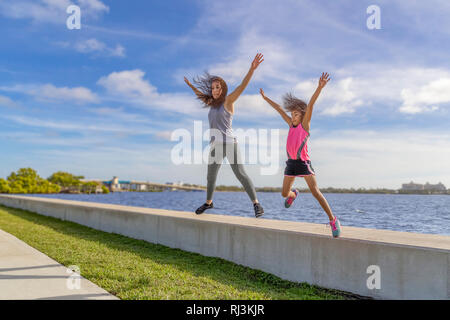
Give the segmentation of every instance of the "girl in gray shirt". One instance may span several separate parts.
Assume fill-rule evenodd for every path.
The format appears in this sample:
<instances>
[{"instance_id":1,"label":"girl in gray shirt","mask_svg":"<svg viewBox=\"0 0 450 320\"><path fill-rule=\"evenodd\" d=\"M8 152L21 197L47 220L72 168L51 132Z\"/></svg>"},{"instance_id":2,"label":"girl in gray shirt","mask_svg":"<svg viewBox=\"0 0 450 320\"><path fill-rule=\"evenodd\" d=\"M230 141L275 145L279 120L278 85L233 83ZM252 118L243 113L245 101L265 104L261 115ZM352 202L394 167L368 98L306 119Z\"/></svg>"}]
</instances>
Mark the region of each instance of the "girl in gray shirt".
<instances>
[{"instance_id":1,"label":"girl in gray shirt","mask_svg":"<svg viewBox=\"0 0 450 320\"><path fill-rule=\"evenodd\" d=\"M252 182L246 173L242 164L238 145L232 130L232 120L234 112L234 103L245 89L249 82L252 76L254 71L264 59L262 54L258 53L255 57L247 74L242 82L231 94L227 95L228 88L226 82L221 78L216 76L212 76L207 73L201 78L193 79L197 86L193 86L185 76L184 80L195 93L198 99L202 101L205 107L209 108L208 118L211 131L210 151L208 164L207 183L207 198L205 203L196 210L197 215L208 209L213 208L212 196L215 188L217 175L224 158L226 156L235 175L241 183L252 201L254 205L255 216L259 217L263 215L264 211L257 199L255 189Z\"/></svg>"}]
</instances>

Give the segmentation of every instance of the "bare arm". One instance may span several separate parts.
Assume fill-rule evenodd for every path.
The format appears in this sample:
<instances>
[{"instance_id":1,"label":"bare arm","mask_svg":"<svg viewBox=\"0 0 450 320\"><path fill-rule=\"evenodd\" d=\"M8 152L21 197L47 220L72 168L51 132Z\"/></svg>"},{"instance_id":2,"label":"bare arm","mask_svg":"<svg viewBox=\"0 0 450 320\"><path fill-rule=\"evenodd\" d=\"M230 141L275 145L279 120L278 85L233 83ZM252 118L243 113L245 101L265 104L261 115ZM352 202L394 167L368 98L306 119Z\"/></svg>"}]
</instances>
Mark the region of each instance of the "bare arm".
<instances>
[{"instance_id":1,"label":"bare arm","mask_svg":"<svg viewBox=\"0 0 450 320\"><path fill-rule=\"evenodd\" d=\"M322 73L322 75L320 79L319 78L319 83L317 88L310 100L308 104L306 112L304 117L302 121L302 125L305 130L308 131L310 130L310 123L312 115L314 105L323 88L327 83L330 79L328 73Z\"/></svg>"},{"instance_id":2,"label":"bare arm","mask_svg":"<svg viewBox=\"0 0 450 320\"><path fill-rule=\"evenodd\" d=\"M189 80L185 77L184 76L184 80L188 86L192 89L197 96L200 96L198 95L202 94L200 90L199 90L194 86L191 84Z\"/></svg>"},{"instance_id":3,"label":"bare arm","mask_svg":"<svg viewBox=\"0 0 450 320\"><path fill-rule=\"evenodd\" d=\"M270 99L266 96L265 95L263 90L261 89L260 88L260 92L265 101L267 101L281 116L287 123L290 126L292 126L292 121L290 117L287 114L281 107L281 106L276 103Z\"/></svg>"},{"instance_id":4,"label":"bare arm","mask_svg":"<svg viewBox=\"0 0 450 320\"><path fill-rule=\"evenodd\" d=\"M245 89L248 84L249 83L254 71L264 59L262 54L258 53L255 57L247 74L239 86L230 94L226 97L226 100L224 106L229 110L227 111L233 112L234 108L233 104L239 97Z\"/></svg>"}]
</instances>

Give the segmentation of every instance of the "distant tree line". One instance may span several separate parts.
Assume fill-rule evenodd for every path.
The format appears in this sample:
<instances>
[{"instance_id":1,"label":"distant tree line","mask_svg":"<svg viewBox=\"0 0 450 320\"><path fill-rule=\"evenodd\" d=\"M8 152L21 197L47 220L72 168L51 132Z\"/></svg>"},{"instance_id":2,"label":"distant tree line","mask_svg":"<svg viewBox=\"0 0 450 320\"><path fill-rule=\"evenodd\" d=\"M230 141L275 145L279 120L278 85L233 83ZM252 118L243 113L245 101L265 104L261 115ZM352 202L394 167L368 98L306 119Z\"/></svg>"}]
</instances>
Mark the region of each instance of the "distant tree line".
<instances>
[{"instance_id":1,"label":"distant tree line","mask_svg":"<svg viewBox=\"0 0 450 320\"><path fill-rule=\"evenodd\" d=\"M338 188L328 187L326 188L320 188L321 192L326 193L348 193L381 194L450 194L450 189L445 191L428 191L424 190L406 191L392 189L382 188L371 189L361 188ZM216 187L216 191L223 191L238 192L245 191L244 188L236 186L227 186L221 185ZM258 187L254 189L258 192L276 192L281 193L281 187ZM297 189L302 193L309 193L310 191L307 187L302 189Z\"/></svg>"},{"instance_id":2,"label":"distant tree line","mask_svg":"<svg viewBox=\"0 0 450 320\"><path fill-rule=\"evenodd\" d=\"M398 193L401 194L423 194L427 195L432 194L450 194L450 189L446 189L448 190L437 191L439 190L399 190Z\"/></svg>"},{"instance_id":3,"label":"distant tree line","mask_svg":"<svg viewBox=\"0 0 450 320\"><path fill-rule=\"evenodd\" d=\"M77 176L67 172L59 171L54 173L46 179L39 176L36 171L31 168L21 168L16 172L12 172L6 179L0 178L0 193L17 194L37 194L60 193L87 193L87 194L99 192L100 188L102 193L109 193L109 189L100 183L96 182L83 182L84 176ZM383 188L376 189L354 188L335 188L329 187L320 189L324 193L364 193L387 194L450 194L450 190L442 191L414 190L412 191L396 190ZM216 191L243 192L244 188L236 186L230 186L220 185L216 187ZM257 192L281 192L281 187L261 187L255 188ZM299 189L300 192L305 193L311 192L308 188ZM204 186L193 184L184 184L185 186L200 187Z\"/></svg>"},{"instance_id":4,"label":"distant tree line","mask_svg":"<svg viewBox=\"0 0 450 320\"><path fill-rule=\"evenodd\" d=\"M34 169L30 168L21 168L16 172L12 172L6 179L0 178L0 193L17 194L38 194L61 193L96 193L101 187L102 193L109 193L109 189L104 186L95 182L82 182L83 176L76 176L66 172L58 171L46 179L40 177Z\"/></svg>"},{"instance_id":5,"label":"distant tree line","mask_svg":"<svg viewBox=\"0 0 450 320\"><path fill-rule=\"evenodd\" d=\"M348 189L342 188L336 188L329 187L319 189L324 193L370 193L389 194L393 194L398 192L396 190L388 189L368 189L362 188L356 189L352 188ZM231 186L225 186L221 185L216 187L216 191L244 191L243 187ZM254 189L258 192L277 192L281 193L281 187L258 187ZM309 193L310 191L308 188L298 189L301 193Z\"/></svg>"}]
</instances>

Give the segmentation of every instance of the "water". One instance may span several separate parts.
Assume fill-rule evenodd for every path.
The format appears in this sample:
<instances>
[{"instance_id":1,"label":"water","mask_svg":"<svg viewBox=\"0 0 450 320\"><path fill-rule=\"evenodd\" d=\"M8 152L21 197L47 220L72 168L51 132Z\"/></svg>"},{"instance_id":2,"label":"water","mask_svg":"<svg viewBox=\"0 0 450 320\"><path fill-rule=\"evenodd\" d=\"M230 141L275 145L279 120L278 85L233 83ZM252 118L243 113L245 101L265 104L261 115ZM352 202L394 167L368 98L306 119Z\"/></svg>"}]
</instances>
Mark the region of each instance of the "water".
<instances>
[{"instance_id":1,"label":"water","mask_svg":"<svg viewBox=\"0 0 450 320\"><path fill-rule=\"evenodd\" d=\"M350 226L420 233L450 235L450 195L413 195L369 194L338 194L324 193L335 215L339 217L342 227ZM95 195L71 194L31 195L32 196L123 205L186 211L195 211L205 200L205 192L165 191L163 192L121 192ZM265 213L262 219L272 219L307 222L323 224L325 229L328 218L316 200L308 193L300 193L292 207L288 209L284 208L284 200L279 193L268 193L258 192L258 199L264 208ZM253 207L246 193L242 192L215 192L214 197L214 209L208 210L207 213L248 217L254 217Z\"/></svg>"}]
</instances>

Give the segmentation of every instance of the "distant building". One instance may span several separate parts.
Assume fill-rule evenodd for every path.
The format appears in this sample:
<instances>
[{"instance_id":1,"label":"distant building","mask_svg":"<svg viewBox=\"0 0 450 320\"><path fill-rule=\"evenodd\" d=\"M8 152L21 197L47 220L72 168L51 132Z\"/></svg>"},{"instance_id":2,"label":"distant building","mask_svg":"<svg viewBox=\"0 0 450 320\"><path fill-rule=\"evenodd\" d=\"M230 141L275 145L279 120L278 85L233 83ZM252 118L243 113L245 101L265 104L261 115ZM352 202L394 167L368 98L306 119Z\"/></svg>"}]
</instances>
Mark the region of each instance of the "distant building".
<instances>
[{"instance_id":1,"label":"distant building","mask_svg":"<svg viewBox=\"0 0 450 320\"><path fill-rule=\"evenodd\" d=\"M109 181L103 181L102 183L107 187L108 187L111 192L118 191L129 191L131 188L131 183L132 182L128 181L119 180L118 177L113 177L113 179Z\"/></svg>"},{"instance_id":2,"label":"distant building","mask_svg":"<svg viewBox=\"0 0 450 320\"><path fill-rule=\"evenodd\" d=\"M173 187L166 188L166 190L170 190L173 191L177 190L177 186L179 187L184 185L185 184L181 181L177 181L179 182L166 182L166 185L173 186Z\"/></svg>"},{"instance_id":3,"label":"distant building","mask_svg":"<svg viewBox=\"0 0 450 320\"><path fill-rule=\"evenodd\" d=\"M179 182L166 182L166 185L181 186L182 186L185 184L181 181L177 181Z\"/></svg>"},{"instance_id":4,"label":"distant building","mask_svg":"<svg viewBox=\"0 0 450 320\"><path fill-rule=\"evenodd\" d=\"M402 184L402 188L399 190L404 191L415 191L424 190L424 185L421 184L417 184L412 181L410 183Z\"/></svg>"},{"instance_id":5,"label":"distant building","mask_svg":"<svg viewBox=\"0 0 450 320\"><path fill-rule=\"evenodd\" d=\"M135 184L131 184L131 190L142 191L146 191L147 189L147 185L143 184L139 184L133 183Z\"/></svg>"},{"instance_id":6,"label":"distant building","mask_svg":"<svg viewBox=\"0 0 450 320\"><path fill-rule=\"evenodd\" d=\"M437 184L430 184L427 182L424 186L424 190L429 191L445 191L447 190L445 186L440 182Z\"/></svg>"},{"instance_id":7,"label":"distant building","mask_svg":"<svg viewBox=\"0 0 450 320\"><path fill-rule=\"evenodd\" d=\"M411 181L410 183L402 184L402 189L401 187L400 191L418 191L439 192L446 192L447 190L445 186L440 182L437 184L431 184L427 182L426 184L418 184Z\"/></svg>"}]
</instances>

